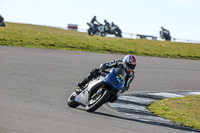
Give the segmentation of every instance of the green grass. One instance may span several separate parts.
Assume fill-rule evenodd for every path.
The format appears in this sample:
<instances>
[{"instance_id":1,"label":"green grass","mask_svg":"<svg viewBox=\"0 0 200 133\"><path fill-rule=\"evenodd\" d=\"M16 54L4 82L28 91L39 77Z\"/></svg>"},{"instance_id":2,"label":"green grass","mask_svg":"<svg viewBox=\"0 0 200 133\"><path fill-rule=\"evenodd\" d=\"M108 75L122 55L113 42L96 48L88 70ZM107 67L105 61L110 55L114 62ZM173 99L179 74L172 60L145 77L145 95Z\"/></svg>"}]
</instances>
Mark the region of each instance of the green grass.
<instances>
[{"instance_id":1,"label":"green grass","mask_svg":"<svg viewBox=\"0 0 200 133\"><path fill-rule=\"evenodd\" d=\"M143 39L134 39L112 38L107 38L99 36L88 36L88 34L75 31L72 31L49 27L32 25L25 24L7 23L5 28L0 28L0 45L26 47L40 48L59 49L65 50L82 51L96 52L107 53L130 54L145 56L164 57L172 58L195 59L200 60L200 44L184 43L178 43L166 41L147 40Z\"/></svg>"},{"instance_id":2,"label":"green grass","mask_svg":"<svg viewBox=\"0 0 200 133\"><path fill-rule=\"evenodd\" d=\"M194 96L188 96L176 98L167 98L163 100L159 100L151 104L148 108L157 115L165 118L182 124L188 126L198 129L200 129L200 95L196 95Z\"/></svg>"}]
</instances>

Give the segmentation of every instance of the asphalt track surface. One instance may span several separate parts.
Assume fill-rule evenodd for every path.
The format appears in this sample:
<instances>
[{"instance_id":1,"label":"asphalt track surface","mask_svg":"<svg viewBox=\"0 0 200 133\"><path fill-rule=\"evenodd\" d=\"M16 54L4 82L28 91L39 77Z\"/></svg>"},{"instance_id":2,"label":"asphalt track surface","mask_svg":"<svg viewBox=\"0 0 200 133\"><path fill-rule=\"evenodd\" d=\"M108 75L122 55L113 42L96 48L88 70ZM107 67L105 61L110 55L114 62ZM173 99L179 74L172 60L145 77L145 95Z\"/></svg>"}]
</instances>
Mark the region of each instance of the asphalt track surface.
<instances>
[{"instance_id":1,"label":"asphalt track surface","mask_svg":"<svg viewBox=\"0 0 200 133\"><path fill-rule=\"evenodd\" d=\"M69 108L66 103L66 99L75 88L77 83L93 68L98 67L103 62L109 62L115 59L122 59L124 55L81 52L43 49L24 48L0 46L0 133L79 133L147 133L177 133L190 132L188 131L181 130L154 124L146 123L113 111L103 106L93 113L87 113L82 106L75 109ZM157 58L136 56L138 64L135 71L136 75L129 92L151 92L174 91L180 91L184 90L189 91L200 91L200 85L199 79L200 75L200 61L179 59Z\"/></svg>"}]
</instances>

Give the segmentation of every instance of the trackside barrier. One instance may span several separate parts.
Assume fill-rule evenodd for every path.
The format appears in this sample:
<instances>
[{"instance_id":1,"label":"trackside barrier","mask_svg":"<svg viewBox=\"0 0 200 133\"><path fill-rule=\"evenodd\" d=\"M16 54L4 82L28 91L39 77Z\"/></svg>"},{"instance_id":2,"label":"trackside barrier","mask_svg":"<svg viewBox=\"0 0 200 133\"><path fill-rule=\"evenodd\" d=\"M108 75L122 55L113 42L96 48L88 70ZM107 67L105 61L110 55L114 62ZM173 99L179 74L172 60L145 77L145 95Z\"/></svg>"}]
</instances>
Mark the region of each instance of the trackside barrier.
<instances>
[{"instance_id":1,"label":"trackside barrier","mask_svg":"<svg viewBox=\"0 0 200 133\"><path fill-rule=\"evenodd\" d=\"M145 39L152 40L165 41L165 40L158 36L144 35L140 34L126 33L122 33L123 38L132 39ZM200 40L196 40L184 39L177 38L173 38L172 37L171 42L176 42L191 43L199 43L200 45ZM85 29L78 29L79 32L87 32L87 30ZM108 37L116 37L113 35L108 35ZM64 29L66 29L65 27Z\"/></svg>"},{"instance_id":2,"label":"trackside barrier","mask_svg":"<svg viewBox=\"0 0 200 133\"><path fill-rule=\"evenodd\" d=\"M146 39L151 38L153 40L157 40L157 37L149 35L145 35L137 34L137 38L140 39Z\"/></svg>"},{"instance_id":3,"label":"trackside barrier","mask_svg":"<svg viewBox=\"0 0 200 133\"><path fill-rule=\"evenodd\" d=\"M78 25L76 24L68 24L68 30L78 30Z\"/></svg>"},{"instance_id":4,"label":"trackside barrier","mask_svg":"<svg viewBox=\"0 0 200 133\"><path fill-rule=\"evenodd\" d=\"M152 40L165 41L165 40L158 36L154 36L144 35L138 34L126 33L122 33L123 38L136 39L145 39ZM172 37L171 42L177 42L192 43L200 43L200 40L196 40L184 39L177 38L173 38Z\"/></svg>"}]
</instances>

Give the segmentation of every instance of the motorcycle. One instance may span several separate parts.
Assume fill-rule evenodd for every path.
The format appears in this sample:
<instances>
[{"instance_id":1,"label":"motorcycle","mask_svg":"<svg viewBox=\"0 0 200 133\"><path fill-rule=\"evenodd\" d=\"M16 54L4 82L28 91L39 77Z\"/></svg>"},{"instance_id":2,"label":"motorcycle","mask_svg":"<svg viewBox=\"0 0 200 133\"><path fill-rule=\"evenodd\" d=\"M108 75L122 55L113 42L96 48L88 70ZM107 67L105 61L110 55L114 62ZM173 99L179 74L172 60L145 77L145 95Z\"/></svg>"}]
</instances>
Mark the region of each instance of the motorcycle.
<instances>
[{"instance_id":1,"label":"motorcycle","mask_svg":"<svg viewBox=\"0 0 200 133\"><path fill-rule=\"evenodd\" d=\"M101 32L101 36L106 36L108 34L113 34L117 37L122 37L122 33L118 26L115 25L111 26L110 30L109 28L106 24L104 27L104 32Z\"/></svg>"},{"instance_id":2,"label":"motorcycle","mask_svg":"<svg viewBox=\"0 0 200 133\"><path fill-rule=\"evenodd\" d=\"M89 35L92 36L95 34L98 34L104 32L104 26L102 24L98 25L90 23L87 23L87 24L89 27L88 31L87 29Z\"/></svg>"},{"instance_id":3,"label":"motorcycle","mask_svg":"<svg viewBox=\"0 0 200 133\"><path fill-rule=\"evenodd\" d=\"M171 41L171 39L170 32L165 30L166 31L160 31L160 34L161 38L166 40Z\"/></svg>"},{"instance_id":4,"label":"motorcycle","mask_svg":"<svg viewBox=\"0 0 200 133\"><path fill-rule=\"evenodd\" d=\"M113 68L108 72L101 72L101 75L97 77L93 80L86 84L83 91L79 92L75 91L70 95L67 101L68 106L72 108L75 108L79 106L80 105L84 107L85 107L87 112L93 112L103 105L104 104L108 102L114 102L116 99L116 93L118 96L118 94L124 86L125 82L126 72L121 68Z\"/></svg>"},{"instance_id":5,"label":"motorcycle","mask_svg":"<svg viewBox=\"0 0 200 133\"><path fill-rule=\"evenodd\" d=\"M0 26L5 27L5 25L3 17L0 15Z\"/></svg>"}]
</instances>

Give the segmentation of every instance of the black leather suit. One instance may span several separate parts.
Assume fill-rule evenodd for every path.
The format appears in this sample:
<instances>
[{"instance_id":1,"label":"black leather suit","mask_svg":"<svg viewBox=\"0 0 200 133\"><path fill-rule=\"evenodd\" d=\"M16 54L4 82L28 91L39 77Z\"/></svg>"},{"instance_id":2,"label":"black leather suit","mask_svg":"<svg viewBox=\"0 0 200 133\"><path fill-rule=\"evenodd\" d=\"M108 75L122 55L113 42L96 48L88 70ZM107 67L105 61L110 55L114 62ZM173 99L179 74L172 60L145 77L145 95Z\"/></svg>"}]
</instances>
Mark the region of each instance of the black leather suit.
<instances>
[{"instance_id":1,"label":"black leather suit","mask_svg":"<svg viewBox=\"0 0 200 133\"><path fill-rule=\"evenodd\" d=\"M119 67L123 68L123 65L121 60L115 60L109 63L104 63L100 65L100 68L96 68L91 71L89 75L84 78L83 81L82 81L78 83L78 87L81 88L84 86L90 81L94 78L98 76L99 74L100 69L101 71L105 71L107 69L115 67L115 68L119 68ZM135 75L133 70L131 73L126 72L125 85L121 92L127 91L130 87L130 84L134 78Z\"/></svg>"}]
</instances>

